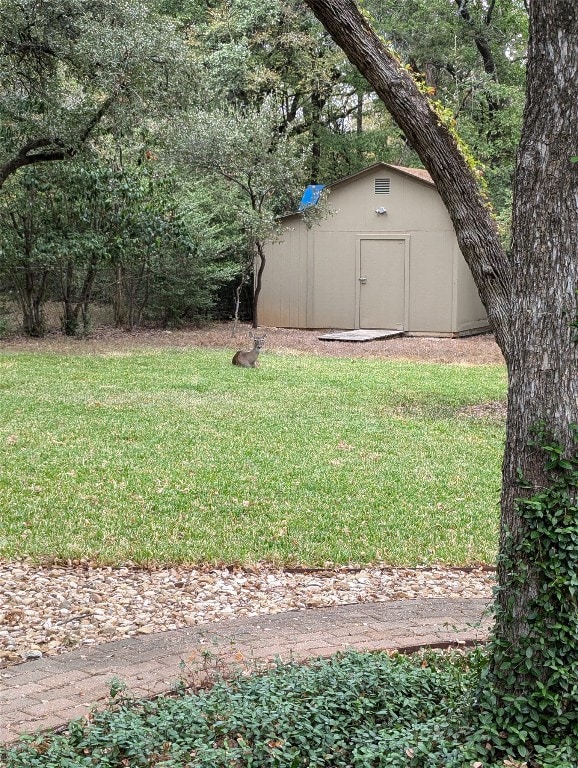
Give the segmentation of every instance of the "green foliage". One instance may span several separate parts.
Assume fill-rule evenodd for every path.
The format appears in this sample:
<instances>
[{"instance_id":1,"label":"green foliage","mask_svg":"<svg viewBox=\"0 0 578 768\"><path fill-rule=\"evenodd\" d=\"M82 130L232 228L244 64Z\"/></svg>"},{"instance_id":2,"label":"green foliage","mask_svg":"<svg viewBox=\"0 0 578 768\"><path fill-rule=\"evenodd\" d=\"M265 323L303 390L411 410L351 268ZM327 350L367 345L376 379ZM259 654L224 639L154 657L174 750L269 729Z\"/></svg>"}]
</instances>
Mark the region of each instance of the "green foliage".
<instances>
[{"instance_id":1,"label":"green foliage","mask_svg":"<svg viewBox=\"0 0 578 768\"><path fill-rule=\"evenodd\" d=\"M309 111L312 95L320 92L332 94L339 79L336 69L344 63L344 56L306 7L298 0L267 2L263 0L218 0L207 15L204 23L198 23L191 30L191 35L197 45L196 55L202 60L207 71L207 94L214 104L221 105L225 102L258 108L265 99L277 95L280 110L279 116L285 129L290 123L308 121L303 111Z\"/></svg>"},{"instance_id":2,"label":"green foliage","mask_svg":"<svg viewBox=\"0 0 578 768\"><path fill-rule=\"evenodd\" d=\"M17 177L11 178L4 187L0 200L0 279L5 286L16 294L22 311L24 332L32 336L43 336L45 331L44 306L49 294L49 278L55 271L58 258L57 226L53 226L51 199L54 187L48 174L35 175L30 169L26 169Z\"/></svg>"},{"instance_id":3,"label":"green foliage","mask_svg":"<svg viewBox=\"0 0 578 768\"><path fill-rule=\"evenodd\" d=\"M122 165L116 159L97 154L90 163L80 161L26 168L6 182L0 199L0 277L6 286L17 290L22 308L25 329L32 335L43 335L42 315L45 301L58 301L62 307L62 328L67 335L75 335L88 326L90 305L95 294L101 302L113 303L116 325L131 328L148 319L171 326L205 317L212 311L218 287L231 278L232 266L223 255L205 246L207 231L197 229L182 202L178 180L147 149L131 159L127 151ZM39 319L34 326L35 312Z\"/></svg>"},{"instance_id":4,"label":"green foliage","mask_svg":"<svg viewBox=\"0 0 578 768\"><path fill-rule=\"evenodd\" d=\"M525 91L525 51L527 40L527 12L519 0L508 0L498 3L464 2L460 3L443 0L415 0L401 4L392 0L366 1L366 6L373 16L373 25L386 39L429 94L441 103L453 121L460 138L483 168L483 174L494 208L507 227L511 206L511 192L516 150L519 138Z\"/></svg>"},{"instance_id":5,"label":"green foliage","mask_svg":"<svg viewBox=\"0 0 578 768\"><path fill-rule=\"evenodd\" d=\"M204 172L208 180L224 181L232 193L225 192L221 203L241 231L245 232L249 243L269 237L275 227L275 216L296 205L297 195L301 193L305 182L302 150L278 132L278 115L273 101L267 101L258 108L231 108L197 112L183 132L181 125L177 129L182 139L175 138L179 152L187 164L184 170L190 176L190 170Z\"/></svg>"},{"instance_id":6,"label":"green foliage","mask_svg":"<svg viewBox=\"0 0 578 768\"><path fill-rule=\"evenodd\" d=\"M304 666L279 664L270 672L217 683L211 690L160 698L150 701L113 700L107 711L94 713L89 721L73 721L65 735L42 736L18 747L0 751L5 768L47 768L51 766L110 768L122 765L210 768L329 766L345 768L456 768L471 765L461 757L468 738L464 732L464 711L468 708L483 659L481 653L438 655L432 653L410 657L351 653L328 660L315 660Z\"/></svg>"},{"instance_id":7,"label":"green foliage","mask_svg":"<svg viewBox=\"0 0 578 768\"><path fill-rule=\"evenodd\" d=\"M178 127L179 138L175 138L180 159L184 158L186 165L180 169L191 176L191 172L204 175L207 184L215 184L222 194L215 209L214 220L223 219L226 215L244 239L243 247L236 252L241 285L245 283L254 266L257 276L253 301L253 322L257 324L257 308L263 270L265 266L265 242L273 237L277 228L276 216L288 208L294 208L305 185L305 167L303 151L284 134L279 132L279 116L275 101L266 98L257 110L252 107L204 110L195 113L185 131Z\"/></svg>"},{"instance_id":8,"label":"green foliage","mask_svg":"<svg viewBox=\"0 0 578 768\"><path fill-rule=\"evenodd\" d=\"M485 651L476 650L466 654L425 652L408 657L398 655L349 653L326 660L312 660L305 665L281 664L266 672L217 681L210 689L191 693L179 684L173 694L150 701L133 699L120 681L113 680L109 708L92 714L89 720L72 721L65 734L28 737L15 746L0 750L3 768L51 768L55 766L110 768L125 765L148 767L197 768L297 768L301 766L330 766L348 768L574 768L576 764L576 743L551 741L551 747L537 749L533 757L507 751L500 757L491 755L486 735L480 733L476 702L477 691L483 684L488 661Z\"/></svg>"},{"instance_id":9,"label":"green foliage","mask_svg":"<svg viewBox=\"0 0 578 768\"><path fill-rule=\"evenodd\" d=\"M398 131L392 128L390 119L369 95L367 83L354 70L320 24L300 1L274 2L235 0L231 2L216 2L204 22L193 25L191 31L197 62L202 63L205 74L201 87L203 106L222 108L224 104L257 110L267 101L275 104L276 132L293 137L304 151L307 170L307 183L328 183L379 160L391 159L389 143L395 144L398 151L402 143L389 141Z\"/></svg>"},{"instance_id":10,"label":"green foliage","mask_svg":"<svg viewBox=\"0 0 578 768\"><path fill-rule=\"evenodd\" d=\"M218 288L230 275L229 264L222 264L222 254L204 246L208 233L203 231L203 239L190 217L178 177L149 150L142 150L136 157L128 158L122 164L103 169L107 181L100 200L104 212L103 226L106 237L104 252L109 269L105 277L114 288L107 294L105 285L100 296L113 303L116 324L131 329L146 320L159 322L166 326L177 326L186 321L197 321L210 315Z\"/></svg>"},{"instance_id":11,"label":"green foliage","mask_svg":"<svg viewBox=\"0 0 578 768\"><path fill-rule=\"evenodd\" d=\"M3 313L3 308L0 303L0 339L4 338L7 334L10 328L9 320Z\"/></svg>"},{"instance_id":12,"label":"green foliage","mask_svg":"<svg viewBox=\"0 0 578 768\"><path fill-rule=\"evenodd\" d=\"M90 557L103 561L219 562L340 563L379 561L403 565L443 562L457 564L494 561L497 539L499 472L504 430L503 421L470 418L462 412L468 406L504 398L506 374L501 366L446 366L272 354L264 349L258 370L247 371L231 365L234 348L220 350L131 351L114 349L108 354L25 354L0 355L0 459L3 469L0 479L0 557ZM224 338L223 343L244 346L245 340Z\"/></svg>"},{"instance_id":13,"label":"green foliage","mask_svg":"<svg viewBox=\"0 0 578 768\"><path fill-rule=\"evenodd\" d=\"M143 115L162 114L168 107L181 102L188 73L187 53L171 21L155 13L150 4L121 0L103 0L95 4L81 0L57 0L39 3L32 0L6 0L0 7L0 43L3 54L0 60L0 170L5 171L12 160L23 153L31 163L74 156L103 129L119 136L143 119Z\"/></svg>"},{"instance_id":14,"label":"green foliage","mask_svg":"<svg viewBox=\"0 0 578 768\"><path fill-rule=\"evenodd\" d=\"M485 734L497 755L504 751L532 761L541 768L570 768L578 763L578 641L578 451L566 452L548 433L544 425L538 425L531 445L545 456L544 467L546 482L538 492L518 500L518 513L524 521L524 533L517 541L511 535L502 557L502 566L511 572L514 587L503 616L498 612L497 620L513 624L522 620L516 615L515 594L529 590L529 604L520 638L514 647L505 640L494 639L492 643L492 671L482 706L487 730ZM521 477L521 487L530 488Z\"/></svg>"},{"instance_id":15,"label":"green foliage","mask_svg":"<svg viewBox=\"0 0 578 768\"><path fill-rule=\"evenodd\" d=\"M110 0L94 3L78 0L43 2L9 0L0 6L0 82L0 166L1 206L0 276L4 289L19 297L26 333L37 336L45 334L44 305L49 298L63 303L62 328L70 336L88 327L89 306L104 266L119 266L108 284L116 286L112 302L117 315L130 326L143 317L146 302L150 317L172 323L208 312L219 284L215 272L204 274L204 261L193 254L186 227L165 190L163 212L159 182L129 167L144 140L160 132L162 121L189 102L190 54L174 21L157 13L153 4ZM150 290L151 275L156 276L164 270ZM148 187L155 200L144 197Z\"/></svg>"}]
</instances>

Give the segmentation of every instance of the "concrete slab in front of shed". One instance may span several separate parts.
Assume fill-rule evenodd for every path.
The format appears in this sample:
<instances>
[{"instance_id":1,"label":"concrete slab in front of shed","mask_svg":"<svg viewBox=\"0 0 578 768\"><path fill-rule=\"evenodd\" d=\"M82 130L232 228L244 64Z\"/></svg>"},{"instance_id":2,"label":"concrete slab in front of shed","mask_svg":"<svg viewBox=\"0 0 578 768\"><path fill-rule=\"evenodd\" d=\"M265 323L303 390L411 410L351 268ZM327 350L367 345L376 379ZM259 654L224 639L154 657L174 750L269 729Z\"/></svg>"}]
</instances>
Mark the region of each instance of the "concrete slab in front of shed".
<instances>
[{"instance_id":1,"label":"concrete slab in front of shed","mask_svg":"<svg viewBox=\"0 0 578 768\"><path fill-rule=\"evenodd\" d=\"M404 331L394 330L382 330L357 329L355 330L342 331L325 334L318 337L321 340L334 341L363 342L389 338L402 336Z\"/></svg>"}]
</instances>

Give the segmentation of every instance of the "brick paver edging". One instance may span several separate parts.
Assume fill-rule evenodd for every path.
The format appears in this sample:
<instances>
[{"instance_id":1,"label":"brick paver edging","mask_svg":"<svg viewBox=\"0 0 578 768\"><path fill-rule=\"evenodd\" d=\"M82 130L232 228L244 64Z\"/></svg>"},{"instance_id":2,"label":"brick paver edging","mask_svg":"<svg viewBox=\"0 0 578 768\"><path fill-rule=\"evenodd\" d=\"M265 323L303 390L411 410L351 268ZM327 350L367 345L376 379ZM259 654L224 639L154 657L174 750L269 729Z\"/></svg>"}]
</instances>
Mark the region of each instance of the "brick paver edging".
<instances>
[{"instance_id":1,"label":"brick paver edging","mask_svg":"<svg viewBox=\"0 0 578 768\"><path fill-rule=\"evenodd\" d=\"M483 598L453 599L431 599L359 604L294 611L142 636L111 642L21 664L0 671L0 742L12 742L21 734L63 726L72 719L86 715L93 706L102 705L109 695L111 679L117 678L125 684L132 695L148 697L170 691L180 679L193 682L206 669L259 666L277 658L297 661L316 656L328 656L347 649L408 651L427 646L440 647L486 641L491 622L488 600Z\"/></svg>"}]
</instances>

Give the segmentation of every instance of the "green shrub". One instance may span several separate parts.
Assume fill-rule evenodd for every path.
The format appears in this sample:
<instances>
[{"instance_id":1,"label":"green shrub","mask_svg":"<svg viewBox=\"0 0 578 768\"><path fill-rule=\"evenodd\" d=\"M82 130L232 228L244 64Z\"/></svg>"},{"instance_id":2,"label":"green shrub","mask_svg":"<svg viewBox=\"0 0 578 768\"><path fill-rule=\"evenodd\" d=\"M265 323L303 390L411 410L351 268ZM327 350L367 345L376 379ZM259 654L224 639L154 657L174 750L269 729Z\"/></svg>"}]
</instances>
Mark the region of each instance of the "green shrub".
<instances>
[{"instance_id":1,"label":"green shrub","mask_svg":"<svg viewBox=\"0 0 578 768\"><path fill-rule=\"evenodd\" d=\"M455 744L477 677L481 653L466 655L422 655L411 657L352 653L303 665L279 665L268 673L219 682L209 690L160 698L154 701L134 701L122 696L112 700L107 710L71 724L67 734L44 737L0 753L6 768L93 766L103 768L122 766L194 766L216 768L220 766L337 766L363 768L374 766L448 766L460 749Z\"/></svg>"},{"instance_id":2,"label":"green shrub","mask_svg":"<svg viewBox=\"0 0 578 768\"><path fill-rule=\"evenodd\" d=\"M111 690L112 698L106 710L93 713L89 719L73 721L65 733L24 739L20 744L0 750L0 764L5 768L154 768L299 768L303 766L341 768L558 768L576 768L578 749L571 743L543 746L534 762L505 757L495 762L478 755L486 746L476 741L479 724L476 707L487 659L483 649L465 653L424 653L411 656L351 653L302 665L280 663L271 671L217 682L211 689L192 692L183 689L154 700L132 700L117 680Z\"/></svg>"}]
</instances>

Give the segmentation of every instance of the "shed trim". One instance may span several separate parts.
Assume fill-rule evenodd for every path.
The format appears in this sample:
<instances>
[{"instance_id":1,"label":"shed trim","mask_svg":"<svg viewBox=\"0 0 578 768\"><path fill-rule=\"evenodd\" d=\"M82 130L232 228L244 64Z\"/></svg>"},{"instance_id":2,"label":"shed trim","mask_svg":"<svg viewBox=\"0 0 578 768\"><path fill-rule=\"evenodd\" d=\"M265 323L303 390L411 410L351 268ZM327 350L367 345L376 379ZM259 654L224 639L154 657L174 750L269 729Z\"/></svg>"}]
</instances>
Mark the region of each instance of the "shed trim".
<instances>
[{"instance_id":1,"label":"shed trim","mask_svg":"<svg viewBox=\"0 0 578 768\"><path fill-rule=\"evenodd\" d=\"M380 169L399 173L405 176L409 176L414 180L435 188L435 184L427 170L423 169L400 166L380 161L361 170L327 185L328 189L351 181L359 177Z\"/></svg>"}]
</instances>

